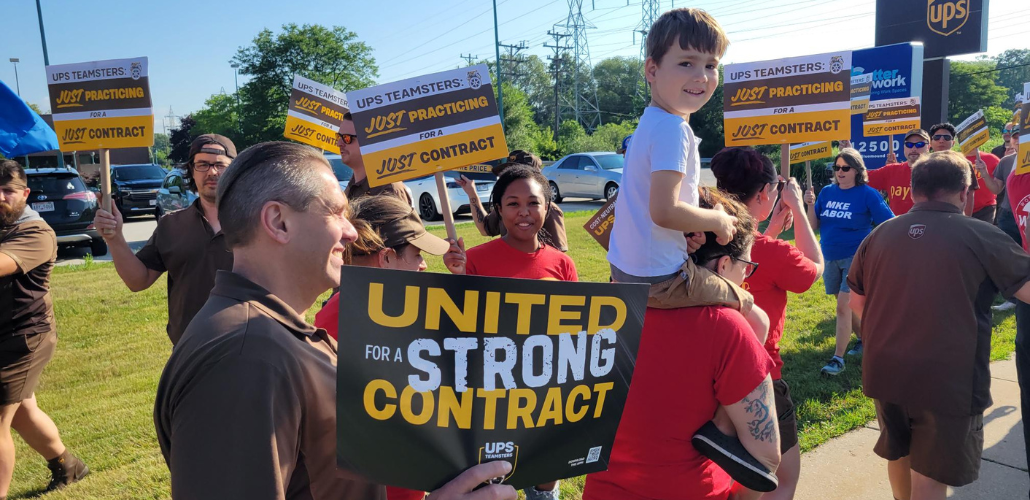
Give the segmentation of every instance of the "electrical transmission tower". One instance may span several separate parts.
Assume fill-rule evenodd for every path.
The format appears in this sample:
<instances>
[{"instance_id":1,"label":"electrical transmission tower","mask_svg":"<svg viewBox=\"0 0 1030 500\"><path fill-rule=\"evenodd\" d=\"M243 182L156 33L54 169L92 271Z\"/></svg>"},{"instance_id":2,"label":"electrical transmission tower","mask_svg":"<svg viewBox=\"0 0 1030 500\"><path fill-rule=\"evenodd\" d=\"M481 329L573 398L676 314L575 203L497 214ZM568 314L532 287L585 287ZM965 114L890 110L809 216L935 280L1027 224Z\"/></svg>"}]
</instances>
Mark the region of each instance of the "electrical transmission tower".
<instances>
[{"instance_id":1,"label":"electrical transmission tower","mask_svg":"<svg viewBox=\"0 0 1030 500\"><path fill-rule=\"evenodd\" d=\"M545 43L544 47L554 50L554 56L547 56L552 63L552 68L554 80L554 117L555 121L553 134L556 143L558 140L559 130L563 114L563 106L560 101L560 95L562 79L562 62L565 58L564 54L570 49L565 39L571 36L570 34L549 30L548 35L554 37L554 44L550 45ZM571 110L571 106L565 104L564 109Z\"/></svg>"},{"instance_id":2,"label":"electrical transmission tower","mask_svg":"<svg viewBox=\"0 0 1030 500\"><path fill-rule=\"evenodd\" d=\"M597 102L596 83L593 78L593 73L587 36L587 30L597 28L584 19L582 11L583 0L568 0L569 14L565 24L555 25L566 29L571 38L573 54L572 62L574 97L573 107L576 120L580 122L587 131L592 131L601 125L601 117Z\"/></svg>"},{"instance_id":3,"label":"electrical transmission tower","mask_svg":"<svg viewBox=\"0 0 1030 500\"><path fill-rule=\"evenodd\" d=\"M647 55L647 37L651 28L660 15L660 0L641 0L642 14L641 22L638 26L634 33L640 33L640 45L639 70L637 74L639 84L637 86L637 94L645 103L649 101L649 88L644 77L644 65Z\"/></svg>"}]
</instances>

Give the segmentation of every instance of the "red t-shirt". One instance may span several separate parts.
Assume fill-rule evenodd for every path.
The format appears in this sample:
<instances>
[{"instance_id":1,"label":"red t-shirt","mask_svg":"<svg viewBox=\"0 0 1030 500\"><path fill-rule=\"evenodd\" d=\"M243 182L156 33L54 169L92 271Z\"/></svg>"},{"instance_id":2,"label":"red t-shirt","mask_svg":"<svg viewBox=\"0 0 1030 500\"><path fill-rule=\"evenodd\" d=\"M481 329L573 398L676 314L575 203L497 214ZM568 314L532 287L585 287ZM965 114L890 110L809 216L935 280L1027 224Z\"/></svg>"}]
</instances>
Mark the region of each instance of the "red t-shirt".
<instances>
[{"instance_id":1,"label":"red t-shirt","mask_svg":"<svg viewBox=\"0 0 1030 500\"><path fill-rule=\"evenodd\" d=\"M1030 247L1026 238L1026 229L1028 212L1030 212L1030 172L1018 173L1018 166L1009 176L1006 183L1006 197L1011 205L1012 211L1018 225L1023 244L1024 250L1030 253Z\"/></svg>"},{"instance_id":2,"label":"red t-shirt","mask_svg":"<svg viewBox=\"0 0 1030 500\"><path fill-rule=\"evenodd\" d=\"M335 293L315 316L314 325L319 328L325 329L332 338L337 339L338 335L339 305L339 293ZM424 492L395 487L387 486L387 500L421 500L425 497L426 493Z\"/></svg>"},{"instance_id":3,"label":"red t-shirt","mask_svg":"<svg viewBox=\"0 0 1030 500\"><path fill-rule=\"evenodd\" d=\"M773 363L742 315L735 310L723 307L693 307L667 310L648 308L631 386L613 447L608 471L588 475L583 496L583 500L628 500L670 498L695 499L727 499L733 482L725 471L698 452L691 444L691 437L703 425L712 419L718 406L736 404L757 387L772 368Z\"/></svg>"},{"instance_id":4,"label":"red t-shirt","mask_svg":"<svg viewBox=\"0 0 1030 500\"><path fill-rule=\"evenodd\" d=\"M875 170L868 170L868 185L877 190L886 192L888 197L888 203L891 210L896 216L907 213L914 205L911 193L911 169L907 161L902 163L890 164Z\"/></svg>"},{"instance_id":5,"label":"red t-shirt","mask_svg":"<svg viewBox=\"0 0 1030 500\"><path fill-rule=\"evenodd\" d=\"M784 330L787 299L787 292L800 294L808 290L819 276L816 264L804 256L799 249L785 241L763 235L757 234L751 253L751 259L759 265L757 271L746 280L747 288L754 297L754 303L769 316L771 324L765 347L775 364L772 373L772 378L776 380L780 379L783 362L779 354L779 343Z\"/></svg>"},{"instance_id":6,"label":"red t-shirt","mask_svg":"<svg viewBox=\"0 0 1030 500\"><path fill-rule=\"evenodd\" d=\"M511 247L501 237L486 243L467 250L466 275L472 275L507 278L538 279L565 281L578 281L578 275L573 260L565 254L547 245L533 253L526 253Z\"/></svg>"},{"instance_id":7,"label":"red t-shirt","mask_svg":"<svg viewBox=\"0 0 1030 500\"><path fill-rule=\"evenodd\" d=\"M976 212L988 206L995 206L997 203L997 196L988 189L985 181L982 177L978 169L973 168L979 187L974 193L973 212ZM993 173L1000 161L997 156L990 153L985 153L981 152L980 155L985 164L990 175L993 176ZM975 165L977 156L973 155L966 158Z\"/></svg>"}]
</instances>

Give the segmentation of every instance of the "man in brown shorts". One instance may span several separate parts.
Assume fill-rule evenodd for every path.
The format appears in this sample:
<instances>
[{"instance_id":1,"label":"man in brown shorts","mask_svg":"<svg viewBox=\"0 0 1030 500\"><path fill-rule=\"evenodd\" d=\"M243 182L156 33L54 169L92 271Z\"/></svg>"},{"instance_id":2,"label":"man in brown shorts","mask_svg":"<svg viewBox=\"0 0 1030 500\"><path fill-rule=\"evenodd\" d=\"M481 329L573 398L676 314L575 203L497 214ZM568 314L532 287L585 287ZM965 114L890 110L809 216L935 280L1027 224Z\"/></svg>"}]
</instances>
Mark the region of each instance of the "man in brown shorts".
<instances>
[{"instance_id":1,"label":"man in brown shorts","mask_svg":"<svg viewBox=\"0 0 1030 500\"><path fill-rule=\"evenodd\" d=\"M53 309L49 288L50 274L56 260L56 235L44 220L25 204L30 193L25 172L19 163L11 160L0 160L0 500L6 499L12 478L15 461L15 447L11 433L12 426L32 448L46 459L53 476L46 491L59 489L79 480L89 473L88 467L64 447L55 423L37 406L34 392L43 370L53 355L57 340Z\"/></svg>"},{"instance_id":2,"label":"man in brown shorts","mask_svg":"<svg viewBox=\"0 0 1030 500\"><path fill-rule=\"evenodd\" d=\"M865 239L855 255L848 277L853 311L861 316L864 345L863 370L864 394L874 399L881 435L873 450L888 461L888 476L896 499L944 499L949 486L959 487L977 480L983 447L983 411L991 405L989 362L991 338L991 304L996 293L1030 302L1030 257L999 228L962 215L973 179L968 160L956 151L943 151L924 156L913 165L911 185L915 204L911 211L881 224Z\"/></svg>"}]
</instances>

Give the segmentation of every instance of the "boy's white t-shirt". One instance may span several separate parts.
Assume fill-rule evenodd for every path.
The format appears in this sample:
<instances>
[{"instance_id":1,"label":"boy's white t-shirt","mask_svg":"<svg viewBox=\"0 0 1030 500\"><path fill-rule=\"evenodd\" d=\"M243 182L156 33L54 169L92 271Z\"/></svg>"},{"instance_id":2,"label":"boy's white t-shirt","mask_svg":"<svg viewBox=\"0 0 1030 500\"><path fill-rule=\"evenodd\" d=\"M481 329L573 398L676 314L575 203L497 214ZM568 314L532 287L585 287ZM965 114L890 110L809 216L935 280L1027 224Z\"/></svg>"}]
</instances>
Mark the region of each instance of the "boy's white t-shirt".
<instances>
[{"instance_id":1,"label":"boy's white t-shirt","mask_svg":"<svg viewBox=\"0 0 1030 500\"><path fill-rule=\"evenodd\" d=\"M685 119L650 105L644 111L626 152L622 184L619 191L615 209L615 221L610 240L608 261L624 273L641 277L653 277L669 275L677 272L688 258L686 239L682 232L660 227L652 221L649 210L652 172L666 170L679 172L684 175L678 199L693 206L699 206L700 161L697 147L699 142Z\"/></svg>"}]
</instances>

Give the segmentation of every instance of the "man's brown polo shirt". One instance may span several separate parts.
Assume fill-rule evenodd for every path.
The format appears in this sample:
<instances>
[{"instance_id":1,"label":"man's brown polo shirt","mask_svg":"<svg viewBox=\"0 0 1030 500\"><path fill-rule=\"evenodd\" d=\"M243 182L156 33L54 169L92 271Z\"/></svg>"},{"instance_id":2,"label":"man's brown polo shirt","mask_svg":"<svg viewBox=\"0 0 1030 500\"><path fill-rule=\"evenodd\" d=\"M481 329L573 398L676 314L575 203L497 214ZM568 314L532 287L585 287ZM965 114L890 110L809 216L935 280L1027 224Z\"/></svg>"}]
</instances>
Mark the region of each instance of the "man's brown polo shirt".
<instances>
[{"instance_id":1,"label":"man's brown polo shirt","mask_svg":"<svg viewBox=\"0 0 1030 500\"><path fill-rule=\"evenodd\" d=\"M543 242L563 252L568 252L568 242L565 229L564 214L560 207L553 202L550 202L547 214L544 221L543 229L546 233L547 240ZM484 221L484 227L489 236L504 236L507 232L501 220L499 210L493 209L486 217Z\"/></svg>"},{"instance_id":2,"label":"man's brown polo shirt","mask_svg":"<svg viewBox=\"0 0 1030 500\"><path fill-rule=\"evenodd\" d=\"M220 270L232 270L233 254L227 249L222 232L216 234L206 219L198 199L190 207L164 216L146 245L135 254L148 269L168 273L168 317L167 332L173 344L177 343L189 323L205 303L214 284L216 272Z\"/></svg>"},{"instance_id":3,"label":"man's brown polo shirt","mask_svg":"<svg viewBox=\"0 0 1030 500\"><path fill-rule=\"evenodd\" d=\"M20 219L10 226L0 228L0 252L10 257L17 266L17 273L0 278L0 337L46 333L54 330L53 306L49 292L49 278L57 256L56 235L46 222L33 210L26 208Z\"/></svg>"},{"instance_id":4,"label":"man's brown polo shirt","mask_svg":"<svg viewBox=\"0 0 1030 500\"><path fill-rule=\"evenodd\" d=\"M863 385L866 396L885 402L954 415L977 415L991 405L989 363L991 332L991 303L998 291L1009 298L1030 279L1030 257L1002 231L985 222L964 216L959 208L945 202L924 202L916 204L910 212L883 223L868 236L857 251L848 274L848 283L853 292L864 295L866 300L862 320L863 344Z\"/></svg>"},{"instance_id":5,"label":"man's brown polo shirt","mask_svg":"<svg viewBox=\"0 0 1030 500\"><path fill-rule=\"evenodd\" d=\"M370 189L367 177L358 182L354 182L353 177L344 192L349 201L352 202L366 196L377 196L381 194L396 196L410 206L412 205L412 201L408 192L402 182L396 182L375 187Z\"/></svg>"},{"instance_id":6,"label":"man's brown polo shirt","mask_svg":"<svg viewBox=\"0 0 1030 500\"><path fill-rule=\"evenodd\" d=\"M171 472L173 499L277 499L386 500L386 490L336 466L336 382L337 344L324 331L306 323L300 314L266 290L234 272L219 271L208 300L173 351L158 386L154 415L160 447Z\"/></svg>"}]
</instances>

